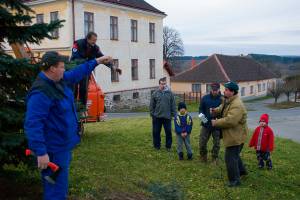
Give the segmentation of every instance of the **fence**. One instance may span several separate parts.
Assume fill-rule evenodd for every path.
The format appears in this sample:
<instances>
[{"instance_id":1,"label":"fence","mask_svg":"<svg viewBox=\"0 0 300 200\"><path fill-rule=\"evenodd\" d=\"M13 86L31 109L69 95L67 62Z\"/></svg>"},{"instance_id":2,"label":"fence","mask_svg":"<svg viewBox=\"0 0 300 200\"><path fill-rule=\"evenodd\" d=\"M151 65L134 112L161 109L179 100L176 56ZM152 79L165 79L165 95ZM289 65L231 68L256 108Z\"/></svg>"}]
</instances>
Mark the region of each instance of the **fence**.
<instances>
[{"instance_id":1,"label":"fence","mask_svg":"<svg viewBox=\"0 0 300 200\"><path fill-rule=\"evenodd\" d=\"M202 93L200 92L174 92L174 94L177 102L178 101L183 101L189 103L199 103L202 97Z\"/></svg>"}]
</instances>

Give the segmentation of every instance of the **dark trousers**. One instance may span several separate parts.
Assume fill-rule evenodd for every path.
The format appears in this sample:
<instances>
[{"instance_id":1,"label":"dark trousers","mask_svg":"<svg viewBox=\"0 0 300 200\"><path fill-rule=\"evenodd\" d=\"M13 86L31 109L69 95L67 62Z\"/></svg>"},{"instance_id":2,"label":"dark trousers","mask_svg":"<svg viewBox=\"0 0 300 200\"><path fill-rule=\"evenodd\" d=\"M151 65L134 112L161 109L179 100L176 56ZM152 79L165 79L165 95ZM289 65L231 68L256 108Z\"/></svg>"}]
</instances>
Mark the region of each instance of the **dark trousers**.
<instances>
[{"instance_id":1,"label":"dark trousers","mask_svg":"<svg viewBox=\"0 0 300 200\"><path fill-rule=\"evenodd\" d=\"M225 150L225 160L227 171L228 179L230 182L239 181L240 181L240 174L244 174L246 171L246 170L242 161L240 157L240 154L242 150L244 144L241 144L241 145L226 147Z\"/></svg>"},{"instance_id":2,"label":"dark trousers","mask_svg":"<svg viewBox=\"0 0 300 200\"><path fill-rule=\"evenodd\" d=\"M164 128L164 129L166 137L166 148L171 148L172 142L171 124L171 120L169 119L152 117L152 122L153 132L152 130L153 138L153 144L155 148L159 149L161 146L161 134L160 136L162 125Z\"/></svg>"},{"instance_id":3,"label":"dark trousers","mask_svg":"<svg viewBox=\"0 0 300 200\"><path fill-rule=\"evenodd\" d=\"M216 129L212 129L202 126L199 139L199 143L200 155L202 156L206 156L207 154L207 144L209 140L211 135L212 135L213 139L213 146L211 152L214 159L218 158L218 156L220 148L220 130Z\"/></svg>"},{"instance_id":4,"label":"dark trousers","mask_svg":"<svg viewBox=\"0 0 300 200\"><path fill-rule=\"evenodd\" d=\"M79 103L80 101L81 105L86 106L87 102L88 90L89 76L85 76L78 84L75 84L74 91L74 96L76 100L79 92Z\"/></svg>"}]
</instances>

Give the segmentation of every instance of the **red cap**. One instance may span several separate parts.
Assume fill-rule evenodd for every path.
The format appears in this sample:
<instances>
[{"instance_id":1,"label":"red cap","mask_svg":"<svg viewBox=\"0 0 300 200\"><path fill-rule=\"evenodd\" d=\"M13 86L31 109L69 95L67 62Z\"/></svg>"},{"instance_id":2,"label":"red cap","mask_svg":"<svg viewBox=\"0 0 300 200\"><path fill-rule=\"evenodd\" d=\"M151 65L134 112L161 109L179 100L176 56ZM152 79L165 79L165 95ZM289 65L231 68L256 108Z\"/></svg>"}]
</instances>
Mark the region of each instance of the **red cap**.
<instances>
[{"instance_id":1,"label":"red cap","mask_svg":"<svg viewBox=\"0 0 300 200\"><path fill-rule=\"evenodd\" d=\"M267 114L262 114L260 118L259 122L263 122L262 121L268 124L269 120L269 115Z\"/></svg>"}]
</instances>

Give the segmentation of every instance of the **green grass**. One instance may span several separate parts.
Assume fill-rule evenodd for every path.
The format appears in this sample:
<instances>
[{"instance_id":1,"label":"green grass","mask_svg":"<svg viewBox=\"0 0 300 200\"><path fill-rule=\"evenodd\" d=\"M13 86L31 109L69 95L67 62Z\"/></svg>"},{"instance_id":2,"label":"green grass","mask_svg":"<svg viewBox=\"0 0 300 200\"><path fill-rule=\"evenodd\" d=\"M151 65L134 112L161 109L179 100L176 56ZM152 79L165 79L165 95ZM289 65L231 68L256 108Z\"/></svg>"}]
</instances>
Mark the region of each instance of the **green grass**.
<instances>
[{"instance_id":1,"label":"green grass","mask_svg":"<svg viewBox=\"0 0 300 200\"><path fill-rule=\"evenodd\" d=\"M289 101L291 102L284 101L286 102L275 103L267 105L267 107L268 107L272 109L278 109L276 110L283 109L287 109L296 107L300 107L300 103L298 102L293 102Z\"/></svg>"},{"instance_id":2,"label":"green grass","mask_svg":"<svg viewBox=\"0 0 300 200\"><path fill-rule=\"evenodd\" d=\"M167 152L163 147L160 151L155 151L152 147L151 124L150 118L131 118L129 119L115 119L100 123L95 123L87 124L86 128L86 132L81 144L74 152L74 156L71 167L70 188L70 194L75 199L100 199L107 198L111 196L116 197L121 196L114 199L126 199L122 196L130 196L133 199L142 199L150 195L146 186L152 183L170 184L175 182L182 187L187 200L209 199L300 199L300 160L299 156L300 152L300 144L294 142L290 140L276 138L276 148L272 156L275 168L271 171L257 169L256 164L255 151L246 147L243 149L242 157L249 171L249 175L242 181L242 187L231 189L225 186L227 180L223 158L224 150L222 146L220 155L222 159L220 166L215 166L211 164L203 164L198 161L198 155L199 123L196 122L192 133L192 145L195 157L194 161L178 161L175 147L176 147L175 137L173 136L174 145L171 152ZM164 136L162 141L164 145Z\"/></svg>"}]
</instances>

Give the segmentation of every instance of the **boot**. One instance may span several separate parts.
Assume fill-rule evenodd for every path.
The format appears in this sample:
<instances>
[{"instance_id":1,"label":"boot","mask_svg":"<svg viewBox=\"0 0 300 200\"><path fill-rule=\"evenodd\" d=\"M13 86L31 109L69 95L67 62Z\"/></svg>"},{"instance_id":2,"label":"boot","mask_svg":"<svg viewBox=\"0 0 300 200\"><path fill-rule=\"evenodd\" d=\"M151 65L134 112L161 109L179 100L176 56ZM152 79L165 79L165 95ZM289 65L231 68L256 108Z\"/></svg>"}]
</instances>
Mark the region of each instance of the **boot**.
<instances>
[{"instance_id":1,"label":"boot","mask_svg":"<svg viewBox=\"0 0 300 200\"><path fill-rule=\"evenodd\" d=\"M270 159L266 161L266 165L268 170L271 170L272 168L272 161Z\"/></svg>"},{"instance_id":2,"label":"boot","mask_svg":"<svg viewBox=\"0 0 300 200\"><path fill-rule=\"evenodd\" d=\"M188 160L192 160L193 158L192 159L193 155L194 154L189 154L187 155L188 159Z\"/></svg>"},{"instance_id":3,"label":"boot","mask_svg":"<svg viewBox=\"0 0 300 200\"><path fill-rule=\"evenodd\" d=\"M264 169L264 163L263 159L259 159L258 166L258 168L262 169L263 167Z\"/></svg>"},{"instance_id":4,"label":"boot","mask_svg":"<svg viewBox=\"0 0 300 200\"><path fill-rule=\"evenodd\" d=\"M178 154L179 158L179 160L183 160L184 159L183 154L183 152L179 152Z\"/></svg>"},{"instance_id":5,"label":"boot","mask_svg":"<svg viewBox=\"0 0 300 200\"><path fill-rule=\"evenodd\" d=\"M200 161L204 163L208 162L207 161L207 155L200 155Z\"/></svg>"}]
</instances>

